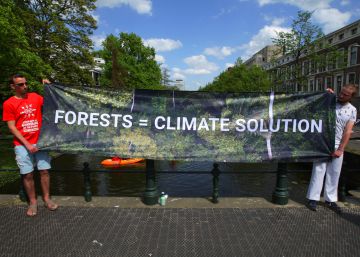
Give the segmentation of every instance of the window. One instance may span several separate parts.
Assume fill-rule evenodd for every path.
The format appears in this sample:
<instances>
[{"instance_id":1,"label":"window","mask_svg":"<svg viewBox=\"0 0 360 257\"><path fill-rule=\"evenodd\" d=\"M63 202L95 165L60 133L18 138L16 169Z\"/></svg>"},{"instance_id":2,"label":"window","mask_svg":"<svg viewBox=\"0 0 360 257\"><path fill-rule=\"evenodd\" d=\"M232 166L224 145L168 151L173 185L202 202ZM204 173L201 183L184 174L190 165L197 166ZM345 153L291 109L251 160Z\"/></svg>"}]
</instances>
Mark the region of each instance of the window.
<instances>
[{"instance_id":1,"label":"window","mask_svg":"<svg viewBox=\"0 0 360 257\"><path fill-rule=\"evenodd\" d=\"M342 84L342 75L338 75L337 77L336 75L336 90L337 94L339 94L341 90Z\"/></svg>"},{"instance_id":2,"label":"window","mask_svg":"<svg viewBox=\"0 0 360 257\"><path fill-rule=\"evenodd\" d=\"M316 83L317 81L317 91L324 91L324 87L323 80L322 78L317 78Z\"/></svg>"},{"instance_id":3,"label":"window","mask_svg":"<svg viewBox=\"0 0 360 257\"><path fill-rule=\"evenodd\" d=\"M318 71L320 73L325 71L326 67L326 57L325 55L321 55L317 63Z\"/></svg>"},{"instance_id":4,"label":"window","mask_svg":"<svg viewBox=\"0 0 360 257\"><path fill-rule=\"evenodd\" d=\"M291 79L290 78L290 68L288 65L285 69L285 80Z\"/></svg>"},{"instance_id":5,"label":"window","mask_svg":"<svg viewBox=\"0 0 360 257\"><path fill-rule=\"evenodd\" d=\"M351 46L350 53L350 66L354 65L358 64L357 63L358 47L356 46Z\"/></svg>"},{"instance_id":6,"label":"window","mask_svg":"<svg viewBox=\"0 0 360 257\"><path fill-rule=\"evenodd\" d=\"M323 47L323 42L319 42L318 45L318 49L322 49Z\"/></svg>"},{"instance_id":7,"label":"window","mask_svg":"<svg viewBox=\"0 0 360 257\"><path fill-rule=\"evenodd\" d=\"M328 43L331 44L333 40L331 37L329 40L328 38Z\"/></svg>"},{"instance_id":8,"label":"window","mask_svg":"<svg viewBox=\"0 0 360 257\"><path fill-rule=\"evenodd\" d=\"M316 62L314 61L310 61L310 66L309 64L310 68L310 74L314 74L316 71Z\"/></svg>"},{"instance_id":9,"label":"window","mask_svg":"<svg viewBox=\"0 0 360 257\"><path fill-rule=\"evenodd\" d=\"M333 53L329 53L326 58L327 62L327 70L329 71L334 69L336 64L336 57Z\"/></svg>"},{"instance_id":10,"label":"window","mask_svg":"<svg viewBox=\"0 0 360 257\"><path fill-rule=\"evenodd\" d=\"M336 58L336 68L342 68L344 67L346 62L344 64L344 60L345 52L343 48L341 49L339 49L337 54L339 55Z\"/></svg>"},{"instance_id":11,"label":"window","mask_svg":"<svg viewBox=\"0 0 360 257\"><path fill-rule=\"evenodd\" d=\"M349 73L347 78L347 82L351 84L355 84L356 77L355 73Z\"/></svg>"},{"instance_id":12,"label":"window","mask_svg":"<svg viewBox=\"0 0 360 257\"><path fill-rule=\"evenodd\" d=\"M352 30L351 28L351 35L355 35L357 32L357 28L353 28Z\"/></svg>"},{"instance_id":13,"label":"window","mask_svg":"<svg viewBox=\"0 0 360 257\"><path fill-rule=\"evenodd\" d=\"M295 85L297 86L297 91L300 92L302 91L301 85L299 84Z\"/></svg>"},{"instance_id":14,"label":"window","mask_svg":"<svg viewBox=\"0 0 360 257\"><path fill-rule=\"evenodd\" d=\"M340 34L338 38L340 39L338 40L342 40L344 37L344 33Z\"/></svg>"},{"instance_id":15,"label":"window","mask_svg":"<svg viewBox=\"0 0 360 257\"><path fill-rule=\"evenodd\" d=\"M309 73L309 61L304 61L303 64L303 73L302 71L303 75L308 75Z\"/></svg>"},{"instance_id":16,"label":"window","mask_svg":"<svg viewBox=\"0 0 360 257\"><path fill-rule=\"evenodd\" d=\"M332 77L326 77L326 82L325 87L328 88L332 88L333 90Z\"/></svg>"},{"instance_id":17,"label":"window","mask_svg":"<svg viewBox=\"0 0 360 257\"><path fill-rule=\"evenodd\" d=\"M309 92L313 92L314 90L314 80L312 79L310 80L309 81Z\"/></svg>"},{"instance_id":18,"label":"window","mask_svg":"<svg viewBox=\"0 0 360 257\"><path fill-rule=\"evenodd\" d=\"M308 92L308 85L304 85L303 90L303 92Z\"/></svg>"}]
</instances>

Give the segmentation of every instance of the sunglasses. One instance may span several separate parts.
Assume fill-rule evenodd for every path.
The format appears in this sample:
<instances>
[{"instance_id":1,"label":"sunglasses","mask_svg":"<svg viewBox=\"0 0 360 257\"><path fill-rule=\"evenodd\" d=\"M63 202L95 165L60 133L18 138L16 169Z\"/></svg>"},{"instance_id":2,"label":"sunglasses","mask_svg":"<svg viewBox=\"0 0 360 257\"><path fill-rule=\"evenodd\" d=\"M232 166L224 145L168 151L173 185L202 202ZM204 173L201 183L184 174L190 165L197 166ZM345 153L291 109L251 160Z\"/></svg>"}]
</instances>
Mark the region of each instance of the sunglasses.
<instances>
[{"instance_id":1,"label":"sunglasses","mask_svg":"<svg viewBox=\"0 0 360 257\"><path fill-rule=\"evenodd\" d=\"M26 82L22 83L19 83L15 84L15 86L22 87L28 83Z\"/></svg>"}]
</instances>

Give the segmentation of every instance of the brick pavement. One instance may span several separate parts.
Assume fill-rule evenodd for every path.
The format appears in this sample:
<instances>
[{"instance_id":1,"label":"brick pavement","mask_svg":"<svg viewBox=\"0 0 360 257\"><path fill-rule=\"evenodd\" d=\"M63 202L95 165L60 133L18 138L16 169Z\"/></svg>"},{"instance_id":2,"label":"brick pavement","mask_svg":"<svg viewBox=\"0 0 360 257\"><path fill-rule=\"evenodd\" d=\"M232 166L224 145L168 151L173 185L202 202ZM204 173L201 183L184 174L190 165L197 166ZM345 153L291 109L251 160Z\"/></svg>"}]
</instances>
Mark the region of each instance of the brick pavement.
<instances>
[{"instance_id":1,"label":"brick pavement","mask_svg":"<svg viewBox=\"0 0 360 257\"><path fill-rule=\"evenodd\" d=\"M27 257L102 256L156 257L164 256L168 257L177 256L225 256L267 257L276 256L307 256L327 257L336 256L360 256L360 207L344 208L344 213L339 215L320 205L318 212L313 212L304 207L254 208L133 208L73 207L69 206L61 207L57 212L50 212L41 207L37 216L33 218L24 217L26 206L22 205L4 206L0 207L0 250L1 256Z\"/></svg>"}]
</instances>

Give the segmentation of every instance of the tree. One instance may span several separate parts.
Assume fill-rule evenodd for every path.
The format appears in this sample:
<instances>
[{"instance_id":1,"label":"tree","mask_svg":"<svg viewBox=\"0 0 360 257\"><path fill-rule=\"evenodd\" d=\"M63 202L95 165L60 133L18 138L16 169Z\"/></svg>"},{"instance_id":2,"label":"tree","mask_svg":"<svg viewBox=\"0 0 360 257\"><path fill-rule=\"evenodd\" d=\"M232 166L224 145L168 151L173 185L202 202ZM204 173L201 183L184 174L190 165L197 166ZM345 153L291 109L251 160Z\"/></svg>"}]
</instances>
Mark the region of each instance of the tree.
<instances>
[{"instance_id":1,"label":"tree","mask_svg":"<svg viewBox=\"0 0 360 257\"><path fill-rule=\"evenodd\" d=\"M35 86L40 84L41 78L47 77L52 71L51 67L44 62L36 53L32 52L26 34L26 30L23 22L18 14L17 15L18 10L13 0L2 0L0 7L0 68L0 84L1 96L0 98L1 102L12 94L8 84L8 78L15 73L20 73L26 76L28 82L33 89Z\"/></svg>"},{"instance_id":2,"label":"tree","mask_svg":"<svg viewBox=\"0 0 360 257\"><path fill-rule=\"evenodd\" d=\"M154 48L144 46L141 38L133 33L120 33L118 38L113 35L109 35L104 42L104 48L102 51L102 57L106 63L103 76L101 78L101 84L105 86L110 86L126 89L136 88L155 89L164 89L161 85L161 71L159 66L155 60L155 52Z\"/></svg>"},{"instance_id":3,"label":"tree","mask_svg":"<svg viewBox=\"0 0 360 257\"><path fill-rule=\"evenodd\" d=\"M307 80L307 74L303 68L301 59L305 56L310 60L309 67L304 67L310 69L315 67L316 64L320 62L321 57L318 52L320 40L324 35L319 27L311 23L312 12L304 11L299 11L296 19L292 23L290 32L277 32L278 37L273 39L273 43L278 46L283 55L287 55L291 57L293 61L293 68L285 70L284 72L280 72L280 80L284 81L285 77L289 77L300 86L303 86ZM274 56L278 56L276 53Z\"/></svg>"},{"instance_id":4,"label":"tree","mask_svg":"<svg viewBox=\"0 0 360 257\"><path fill-rule=\"evenodd\" d=\"M40 58L48 63L52 68L51 78L60 82L73 84L76 82L83 84L89 84L92 80L89 72L85 68L92 65L93 59L90 52L92 46L92 42L89 37L96 27L96 22L90 12L95 9L95 0L61 0L57 1L47 0L15 0L18 15L23 21L24 26L31 52L36 53Z\"/></svg>"},{"instance_id":5,"label":"tree","mask_svg":"<svg viewBox=\"0 0 360 257\"><path fill-rule=\"evenodd\" d=\"M200 89L202 91L207 91L230 92L253 92L257 91L262 92L270 90L270 82L268 78L268 74L261 68L257 66L248 67L239 60L236 65L223 72L217 77L215 78L213 82Z\"/></svg>"},{"instance_id":6,"label":"tree","mask_svg":"<svg viewBox=\"0 0 360 257\"><path fill-rule=\"evenodd\" d=\"M170 73L168 68L164 67L162 69L161 76L162 74L161 83L162 85L168 87L170 87L172 82L173 82L170 78Z\"/></svg>"}]
</instances>

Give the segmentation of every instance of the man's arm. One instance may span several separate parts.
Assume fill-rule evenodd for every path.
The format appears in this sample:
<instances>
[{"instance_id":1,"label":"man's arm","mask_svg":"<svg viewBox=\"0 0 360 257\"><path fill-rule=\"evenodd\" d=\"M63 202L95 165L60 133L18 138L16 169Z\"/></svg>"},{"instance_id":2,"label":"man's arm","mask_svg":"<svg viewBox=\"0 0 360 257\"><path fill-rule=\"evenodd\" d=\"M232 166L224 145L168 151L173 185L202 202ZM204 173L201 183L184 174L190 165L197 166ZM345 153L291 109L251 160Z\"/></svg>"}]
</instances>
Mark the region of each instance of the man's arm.
<instances>
[{"instance_id":1,"label":"man's arm","mask_svg":"<svg viewBox=\"0 0 360 257\"><path fill-rule=\"evenodd\" d=\"M51 84L50 80L46 79L42 79L42 83L43 85L47 84Z\"/></svg>"},{"instance_id":2,"label":"man's arm","mask_svg":"<svg viewBox=\"0 0 360 257\"><path fill-rule=\"evenodd\" d=\"M7 124L10 131L19 141L23 143L23 145L27 148L29 152L34 153L38 151L38 148L34 146L26 140L20 132L16 127L15 125L15 121L13 120L9 121L7 121Z\"/></svg>"},{"instance_id":3,"label":"man's arm","mask_svg":"<svg viewBox=\"0 0 360 257\"><path fill-rule=\"evenodd\" d=\"M354 125L354 121L348 121L345 127L340 144L339 146L332 155L334 157L339 157L343 154L344 150L350 139L352 131Z\"/></svg>"}]
</instances>

